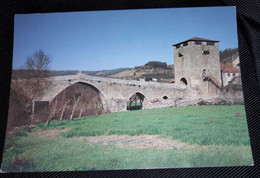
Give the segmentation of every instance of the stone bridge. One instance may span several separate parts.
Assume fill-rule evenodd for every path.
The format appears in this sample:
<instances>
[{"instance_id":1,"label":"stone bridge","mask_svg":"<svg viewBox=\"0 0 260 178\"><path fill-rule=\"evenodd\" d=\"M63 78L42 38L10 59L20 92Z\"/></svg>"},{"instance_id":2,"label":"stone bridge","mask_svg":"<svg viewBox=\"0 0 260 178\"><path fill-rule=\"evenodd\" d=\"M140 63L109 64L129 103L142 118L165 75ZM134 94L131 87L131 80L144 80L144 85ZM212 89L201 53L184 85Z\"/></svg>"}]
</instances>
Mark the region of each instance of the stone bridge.
<instances>
[{"instance_id":1,"label":"stone bridge","mask_svg":"<svg viewBox=\"0 0 260 178\"><path fill-rule=\"evenodd\" d=\"M87 85L91 85L99 91L99 95L102 101L103 108L111 112L127 111L127 103L133 94L138 94L143 96L143 109L159 108L164 107L176 106L176 102L187 101L192 99L196 99L197 95L196 91L188 86L180 84L172 84L152 82L144 82L132 80L126 80L109 78L92 76L87 75L83 74L78 74L76 75L72 75L52 77L48 78L53 82L53 86L51 90L46 91L43 97L36 102L48 102L50 103L57 95L68 87L74 84L79 83L83 83Z\"/></svg>"}]
</instances>

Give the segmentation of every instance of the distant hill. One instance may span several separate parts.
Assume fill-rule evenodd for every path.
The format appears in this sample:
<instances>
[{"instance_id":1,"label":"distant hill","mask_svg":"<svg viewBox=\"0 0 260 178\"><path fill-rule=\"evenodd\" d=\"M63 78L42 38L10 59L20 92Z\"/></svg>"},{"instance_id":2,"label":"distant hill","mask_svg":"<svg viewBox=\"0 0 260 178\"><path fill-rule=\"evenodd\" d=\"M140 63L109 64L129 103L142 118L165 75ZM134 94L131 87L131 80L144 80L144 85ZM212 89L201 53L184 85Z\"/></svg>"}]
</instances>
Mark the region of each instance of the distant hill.
<instances>
[{"instance_id":1,"label":"distant hill","mask_svg":"<svg viewBox=\"0 0 260 178\"><path fill-rule=\"evenodd\" d=\"M89 75L104 77L108 77L109 75L113 75L113 74L121 72L130 69L128 68L120 68L116 69L109 70L91 71L81 71L81 73ZM63 70L59 71L55 70L51 70L49 74L50 77L58 76L73 75L77 74L80 71L76 70ZM12 70L12 78L15 79L19 78L23 78L25 77L25 73L23 69Z\"/></svg>"},{"instance_id":2,"label":"distant hill","mask_svg":"<svg viewBox=\"0 0 260 178\"><path fill-rule=\"evenodd\" d=\"M88 75L98 76L103 77L108 77L109 75L113 75L113 74L121 72L130 68L119 68L117 69L108 70L92 71L81 71L81 73ZM64 71L51 71L51 76L59 76L70 75L74 75L78 73L80 71L76 70L66 70Z\"/></svg>"},{"instance_id":3,"label":"distant hill","mask_svg":"<svg viewBox=\"0 0 260 178\"><path fill-rule=\"evenodd\" d=\"M144 79L145 80L152 80L152 78L156 78L158 82L170 83L173 81L174 77L174 66L172 65L167 65L166 63L161 66L158 66L156 62L159 62L157 61L150 61L155 65L151 65L151 63L150 62L145 65L136 67L135 68L131 68L127 70L108 76L108 77L122 79L140 80Z\"/></svg>"},{"instance_id":4,"label":"distant hill","mask_svg":"<svg viewBox=\"0 0 260 178\"><path fill-rule=\"evenodd\" d=\"M155 61L151 61L142 66L138 66L133 68L121 68L109 70L89 71L81 71L81 73L89 75L104 77L116 78L121 79L125 79L138 80L142 79L151 80L152 78L156 78L158 82L162 82L171 83L174 79L174 64L170 65L168 65L164 62ZM220 56L220 58L221 68L230 67L232 67L232 63L236 58L239 54L238 52L238 48L231 49L229 48L219 52ZM50 71L50 77L55 76L74 75L78 73L80 71L76 70L63 70L59 71L54 70ZM18 70L13 70L12 77L13 78L24 78L24 70L20 69Z\"/></svg>"},{"instance_id":5,"label":"distant hill","mask_svg":"<svg viewBox=\"0 0 260 178\"><path fill-rule=\"evenodd\" d=\"M153 78L157 79L158 82L170 83L173 81L174 77L174 65L168 65L164 62L162 66L158 65L157 61L150 61L153 63L146 63L149 65L138 66L134 68L120 68L111 70L89 71L81 71L83 74L96 76L123 79L139 80L141 79L148 80L152 80ZM60 76L70 75L74 75L78 73L80 71L76 70L60 70L62 71L51 70L49 74L49 77ZM21 78L25 78L25 73L23 69L18 69L20 70L13 70L12 73L12 78L14 79Z\"/></svg>"}]
</instances>

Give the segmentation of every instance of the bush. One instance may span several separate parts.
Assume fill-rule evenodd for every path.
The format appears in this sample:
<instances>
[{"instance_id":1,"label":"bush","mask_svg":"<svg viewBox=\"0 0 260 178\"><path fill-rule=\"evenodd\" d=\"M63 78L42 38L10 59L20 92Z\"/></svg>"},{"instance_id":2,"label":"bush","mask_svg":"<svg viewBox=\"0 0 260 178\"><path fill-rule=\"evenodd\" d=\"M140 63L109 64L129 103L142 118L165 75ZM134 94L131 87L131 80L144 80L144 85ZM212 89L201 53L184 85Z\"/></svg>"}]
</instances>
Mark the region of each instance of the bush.
<instances>
[{"instance_id":1,"label":"bush","mask_svg":"<svg viewBox=\"0 0 260 178\"><path fill-rule=\"evenodd\" d=\"M235 91L242 91L242 85L236 84L230 84L226 86L223 88L227 90L226 91L232 90Z\"/></svg>"},{"instance_id":2,"label":"bush","mask_svg":"<svg viewBox=\"0 0 260 178\"><path fill-rule=\"evenodd\" d=\"M224 98L220 99L214 104L219 105L244 105L244 103L243 99L222 99Z\"/></svg>"},{"instance_id":3,"label":"bush","mask_svg":"<svg viewBox=\"0 0 260 178\"><path fill-rule=\"evenodd\" d=\"M236 105L244 105L244 101L241 99L237 99L239 100L235 100L233 104Z\"/></svg>"},{"instance_id":4,"label":"bush","mask_svg":"<svg viewBox=\"0 0 260 178\"><path fill-rule=\"evenodd\" d=\"M213 103L203 100L202 100L197 103L199 106L204 105L211 105Z\"/></svg>"},{"instance_id":5,"label":"bush","mask_svg":"<svg viewBox=\"0 0 260 178\"><path fill-rule=\"evenodd\" d=\"M20 137L24 137L28 136L28 131L27 133L26 128L23 128L19 131L14 133L14 137L16 138Z\"/></svg>"},{"instance_id":6,"label":"bush","mask_svg":"<svg viewBox=\"0 0 260 178\"><path fill-rule=\"evenodd\" d=\"M10 163L5 165L4 163L3 166L3 170L7 172L24 172L35 171L35 167L32 161L30 161L23 159L15 159L14 161Z\"/></svg>"},{"instance_id":7,"label":"bush","mask_svg":"<svg viewBox=\"0 0 260 178\"><path fill-rule=\"evenodd\" d=\"M144 65L147 67L154 68L160 68L167 69L167 63L166 62L154 61L150 61Z\"/></svg>"},{"instance_id":8,"label":"bush","mask_svg":"<svg viewBox=\"0 0 260 178\"><path fill-rule=\"evenodd\" d=\"M152 77L147 77L146 76L145 81L152 81Z\"/></svg>"},{"instance_id":9,"label":"bush","mask_svg":"<svg viewBox=\"0 0 260 178\"><path fill-rule=\"evenodd\" d=\"M226 100L222 98L223 99L219 99L219 101L215 104L224 105L225 105Z\"/></svg>"}]
</instances>

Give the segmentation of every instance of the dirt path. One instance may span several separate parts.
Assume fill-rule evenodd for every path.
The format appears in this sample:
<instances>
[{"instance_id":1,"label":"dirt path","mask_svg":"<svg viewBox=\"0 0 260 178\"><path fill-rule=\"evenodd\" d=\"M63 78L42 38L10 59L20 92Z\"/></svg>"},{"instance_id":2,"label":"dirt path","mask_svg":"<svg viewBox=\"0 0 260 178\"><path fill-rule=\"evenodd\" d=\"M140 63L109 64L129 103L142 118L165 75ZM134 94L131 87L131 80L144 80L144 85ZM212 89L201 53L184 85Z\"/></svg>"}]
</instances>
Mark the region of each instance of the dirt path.
<instances>
[{"instance_id":1,"label":"dirt path","mask_svg":"<svg viewBox=\"0 0 260 178\"><path fill-rule=\"evenodd\" d=\"M63 129L54 129L42 130L38 130L32 133L36 136L40 138L51 138L51 139L59 137L60 135L61 134L69 130L71 128L67 128Z\"/></svg>"},{"instance_id":2,"label":"dirt path","mask_svg":"<svg viewBox=\"0 0 260 178\"><path fill-rule=\"evenodd\" d=\"M166 150L175 149L179 150L184 149L207 148L207 146L193 145L175 140L167 138L164 138L158 135L138 135L134 136L124 135L102 135L100 136L78 137L70 138L72 139L82 141L86 141L91 144L96 145L102 146L103 145L109 146L114 146L127 148L148 149L153 149ZM69 130L69 128L65 128L67 129L58 129L38 130L32 133L34 134L34 135L40 138L48 138L53 139L58 137L63 133Z\"/></svg>"},{"instance_id":3,"label":"dirt path","mask_svg":"<svg viewBox=\"0 0 260 178\"><path fill-rule=\"evenodd\" d=\"M198 147L201 148L204 146L197 145L193 145L166 138L163 138L158 135L140 135L136 136L120 135L104 135L100 136L82 137L78 137L74 139L82 140L86 141L94 145L111 145L121 147L131 148L146 149L152 148L153 149L178 149L176 150L185 149L193 149Z\"/></svg>"}]
</instances>

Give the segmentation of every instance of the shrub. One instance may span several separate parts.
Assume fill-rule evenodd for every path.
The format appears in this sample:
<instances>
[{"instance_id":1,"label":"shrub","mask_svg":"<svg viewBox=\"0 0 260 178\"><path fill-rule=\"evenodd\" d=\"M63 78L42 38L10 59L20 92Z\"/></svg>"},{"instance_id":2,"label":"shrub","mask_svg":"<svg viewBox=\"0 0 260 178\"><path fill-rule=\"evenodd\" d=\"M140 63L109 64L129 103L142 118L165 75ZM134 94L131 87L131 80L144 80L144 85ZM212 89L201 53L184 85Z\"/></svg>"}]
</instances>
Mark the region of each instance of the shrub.
<instances>
[{"instance_id":1,"label":"shrub","mask_svg":"<svg viewBox=\"0 0 260 178\"><path fill-rule=\"evenodd\" d=\"M23 172L34 171L35 169L35 167L32 161L30 161L23 159L15 159L14 161L10 163L5 165L4 163L3 166L3 170L7 172Z\"/></svg>"},{"instance_id":2,"label":"shrub","mask_svg":"<svg viewBox=\"0 0 260 178\"><path fill-rule=\"evenodd\" d=\"M152 78L151 77L147 77L146 76L145 81L152 81Z\"/></svg>"},{"instance_id":3,"label":"shrub","mask_svg":"<svg viewBox=\"0 0 260 178\"><path fill-rule=\"evenodd\" d=\"M204 105L210 105L211 103L207 101L203 100L202 100L197 103L199 106Z\"/></svg>"},{"instance_id":4,"label":"shrub","mask_svg":"<svg viewBox=\"0 0 260 178\"><path fill-rule=\"evenodd\" d=\"M154 61L150 61L144 65L147 67L152 68L160 68L167 69L167 63L166 62Z\"/></svg>"},{"instance_id":5,"label":"shrub","mask_svg":"<svg viewBox=\"0 0 260 178\"><path fill-rule=\"evenodd\" d=\"M244 105L244 101L241 99L237 99L239 100L235 100L233 104L236 105Z\"/></svg>"}]
</instances>

